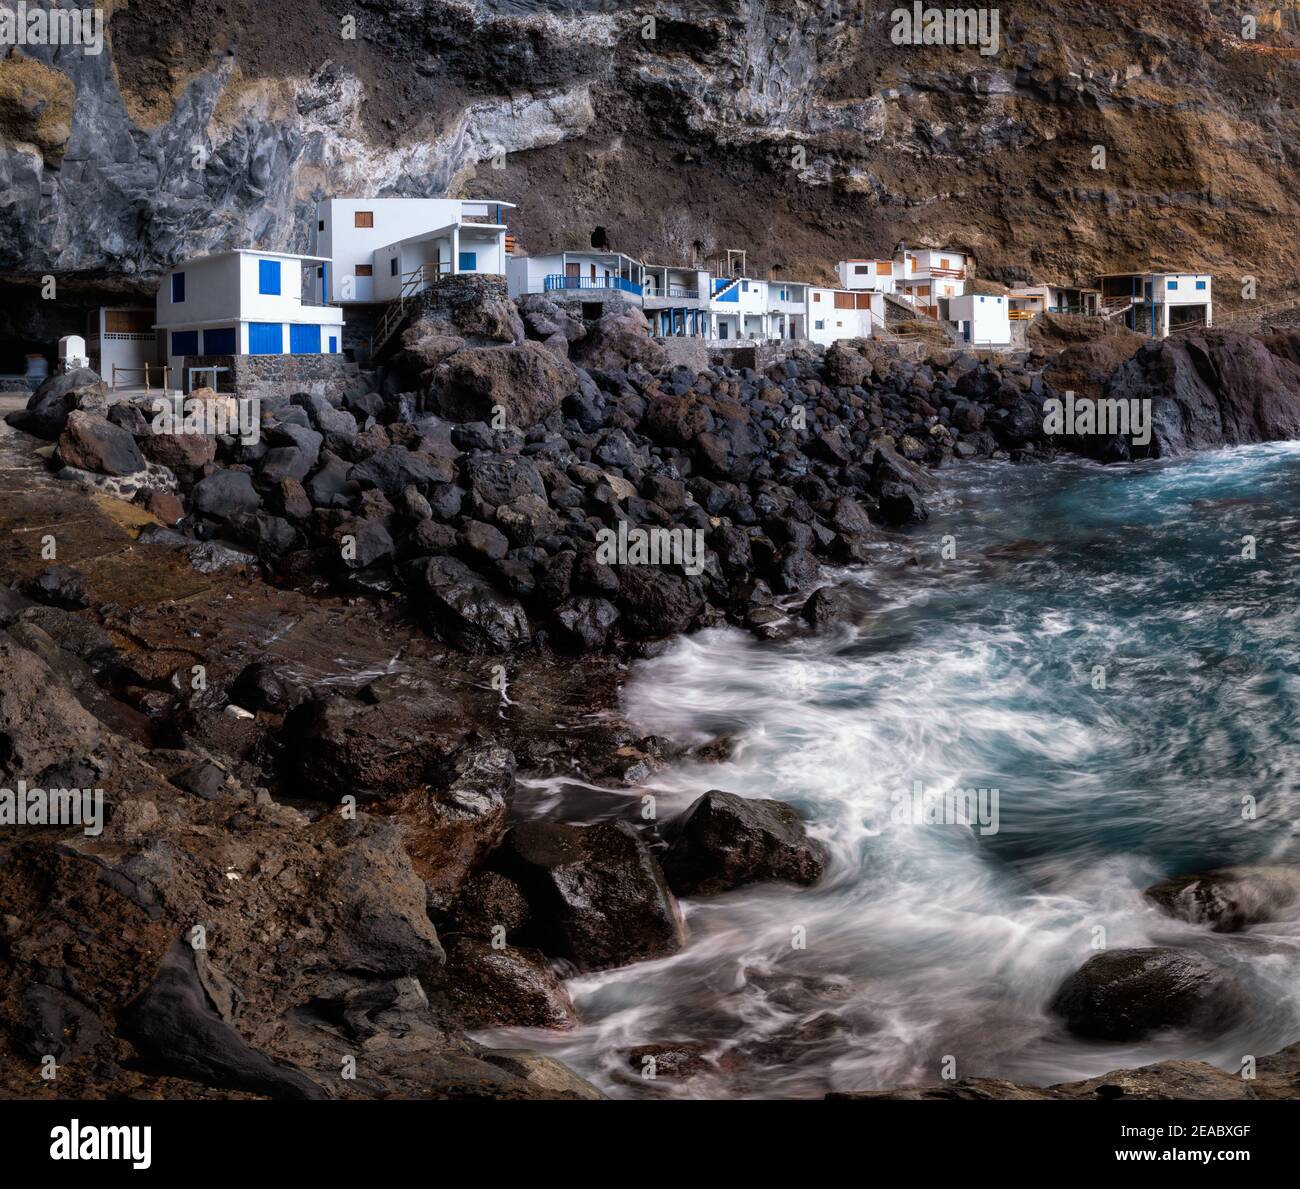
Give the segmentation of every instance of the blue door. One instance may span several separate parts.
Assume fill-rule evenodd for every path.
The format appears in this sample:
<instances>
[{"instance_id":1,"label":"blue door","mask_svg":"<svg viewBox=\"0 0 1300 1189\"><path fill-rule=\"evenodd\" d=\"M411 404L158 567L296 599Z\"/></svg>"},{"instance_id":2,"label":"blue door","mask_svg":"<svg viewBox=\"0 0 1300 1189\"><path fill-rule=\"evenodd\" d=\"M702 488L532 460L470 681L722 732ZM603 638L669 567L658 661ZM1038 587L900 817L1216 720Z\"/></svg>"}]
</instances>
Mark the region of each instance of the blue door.
<instances>
[{"instance_id":1,"label":"blue door","mask_svg":"<svg viewBox=\"0 0 1300 1189\"><path fill-rule=\"evenodd\" d=\"M329 336L329 353L337 353L338 349L338 341L337 336Z\"/></svg>"},{"instance_id":2,"label":"blue door","mask_svg":"<svg viewBox=\"0 0 1300 1189\"><path fill-rule=\"evenodd\" d=\"M172 331L171 336L171 356L197 356L199 352L197 329L188 331Z\"/></svg>"},{"instance_id":3,"label":"blue door","mask_svg":"<svg viewBox=\"0 0 1300 1189\"><path fill-rule=\"evenodd\" d=\"M204 347L204 353L210 355L232 355L238 353L236 328L206 328L203 333Z\"/></svg>"},{"instance_id":4,"label":"blue door","mask_svg":"<svg viewBox=\"0 0 1300 1189\"><path fill-rule=\"evenodd\" d=\"M321 349L321 329L319 324L306 325L290 324L290 354L319 354Z\"/></svg>"},{"instance_id":5,"label":"blue door","mask_svg":"<svg viewBox=\"0 0 1300 1189\"><path fill-rule=\"evenodd\" d=\"M278 323L249 323L249 353L254 355L261 354L283 354L283 326Z\"/></svg>"}]
</instances>

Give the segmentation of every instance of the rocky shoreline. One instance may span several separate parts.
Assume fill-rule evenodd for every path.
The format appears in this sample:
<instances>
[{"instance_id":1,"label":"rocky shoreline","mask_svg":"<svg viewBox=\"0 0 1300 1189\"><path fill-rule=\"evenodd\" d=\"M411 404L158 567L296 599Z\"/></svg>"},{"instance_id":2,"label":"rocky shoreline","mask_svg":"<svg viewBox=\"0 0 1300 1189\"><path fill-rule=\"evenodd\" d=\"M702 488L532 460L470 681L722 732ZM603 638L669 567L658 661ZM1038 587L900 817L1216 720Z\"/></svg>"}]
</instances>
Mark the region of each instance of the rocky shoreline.
<instances>
[{"instance_id":1,"label":"rocky shoreline","mask_svg":"<svg viewBox=\"0 0 1300 1189\"><path fill-rule=\"evenodd\" d=\"M766 639L832 629L856 615L852 586L824 585L823 567L868 564L896 530L922 522L942 467L966 459L1045 460L1061 449L1124 458L1113 439L1049 440L1041 411L1058 378L1095 364L1084 349L1011 360L861 341L792 355L761 372L718 363L701 373L669 365L639 319L617 311L589 324L540 299L516 307L486 285L431 305L383 376L362 374L337 399L301 394L264 401L259 439L155 432L141 402L113 402L93 372L51 379L10 423L53 443L49 470L24 437L2 443L16 495L5 511L7 589L0 590L2 783L104 787L109 810L103 833L0 827L8 1094L32 1094L31 1070L51 1055L61 1073L36 1091L56 1096L186 1095L594 1097L598 1092L550 1059L475 1045L463 1033L503 1025L571 1027L576 1017L562 977L674 954L687 942L679 901L767 880L814 884L827 859L790 807L705 787L686 813L658 823L634 792L686 752L669 740L640 736L617 717L618 691L628 663L699 627L733 624ZM1296 435L1300 384L1293 343L1209 332L1134 351L1097 382L1103 394L1147 393L1157 412L1151 453ZM1171 1026L1211 1032L1232 1020L1240 992L1220 970L1182 951L1150 949L1099 954L1061 987L1054 1010L1078 1036L1135 1039ZM1190 877L1151 896L1171 913L1224 931L1257 921L1284 871ZM529 818L515 776L568 776L623 793L593 825ZM601 544L647 529L700 533L703 564L646 565L600 555ZM1134 1096L1226 1083L1178 1061L1105 1080ZM1107 1096L1091 1082L1038 1090L975 1081L901 1096ZM1295 1090L1293 1050L1284 1050L1246 1094ZM725 757L728 740L715 739L690 758ZM58 556L42 557L40 526L52 527Z\"/></svg>"}]
</instances>

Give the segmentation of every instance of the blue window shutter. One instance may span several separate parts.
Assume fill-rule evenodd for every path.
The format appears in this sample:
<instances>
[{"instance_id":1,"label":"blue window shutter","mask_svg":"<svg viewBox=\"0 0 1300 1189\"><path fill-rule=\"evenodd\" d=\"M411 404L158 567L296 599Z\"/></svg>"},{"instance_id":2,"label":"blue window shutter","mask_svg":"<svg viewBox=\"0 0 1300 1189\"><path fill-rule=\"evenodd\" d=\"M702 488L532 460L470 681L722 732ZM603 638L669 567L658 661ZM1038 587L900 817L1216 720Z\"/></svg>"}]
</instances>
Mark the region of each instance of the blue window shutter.
<instances>
[{"instance_id":1,"label":"blue window shutter","mask_svg":"<svg viewBox=\"0 0 1300 1189\"><path fill-rule=\"evenodd\" d=\"M249 354L283 354L283 326L278 323L249 323Z\"/></svg>"},{"instance_id":2,"label":"blue window shutter","mask_svg":"<svg viewBox=\"0 0 1300 1189\"><path fill-rule=\"evenodd\" d=\"M1167 283L1168 290L1177 290L1178 286L1178 282L1170 279Z\"/></svg>"},{"instance_id":3,"label":"blue window shutter","mask_svg":"<svg viewBox=\"0 0 1300 1189\"><path fill-rule=\"evenodd\" d=\"M199 352L197 329L188 331L174 331L171 335L171 355L176 356L197 356Z\"/></svg>"},{"instance_id":4,"label":"blue window shutter","mask_svg":"<svg viewBox=\"0 0 1300 1189\"><path fill-rule=\"evenodd\" d=\"M277 295L281 294L281 277L280 262L272 260L259 260L259 294Z\"/></svg>"},{"instance_id":5,"label":"blue window shutter","mask_svg":"<svg viewBox=\"0 0 1300 1189\"><path fill-rule=\"evenodd\" d=\"M238 353L236 328L231 327L225 328L208 328L203 331L204 354L211 355L232 355Z\"/></svg>"},{"instance_id":6,"label":"blue window shutter","mask_svg":"<svg viewBox=\"0 0 1300 1189\"><path fill-rule=\"evenodd\" d=\"M329 353L338 353L338 340L337 336L330 335L329 338Z\"/></svg>"},{"instance_id":7,"label":"blue window shutter","mask_svg":"<svg viewBox=\"0 0 1300 1189\"><path fill-rule=\"evenodd\" d=\"M290 354L319 354L321 347L321 328L319 324L304 325L290 324Z\"/></svg>"},{"instance_id":8,"label":"blue window shutter","mask_svg":"<svg viewBox=\"0 0 1300 1189\"><path fill-rule=\"evenodd\" d=\"M1202 290L1206 289L1206 282L1198 280L1195 284L1196 290Z\"/></svg>"},{"instance_id":9,"label":"blue window shutter","mask_svg":"<svg viewBox=\"0 0 1300 1189\"><path fill-rule=\"evenodd\" d=\"M182 272L172 273L172 303L181 303L185 301L185 274Z\"/></svg>"},{"instance_id":10,"label":"blue window shutter","mask_svg":"<svg viewBox=\"0 0 1300 1189\"><path fill-rule=\"evenodd\" d=\"M477 256L476 252L459 252L458 271L475 271L477 266L476 261Z\"/></svg>"}]
</instances>

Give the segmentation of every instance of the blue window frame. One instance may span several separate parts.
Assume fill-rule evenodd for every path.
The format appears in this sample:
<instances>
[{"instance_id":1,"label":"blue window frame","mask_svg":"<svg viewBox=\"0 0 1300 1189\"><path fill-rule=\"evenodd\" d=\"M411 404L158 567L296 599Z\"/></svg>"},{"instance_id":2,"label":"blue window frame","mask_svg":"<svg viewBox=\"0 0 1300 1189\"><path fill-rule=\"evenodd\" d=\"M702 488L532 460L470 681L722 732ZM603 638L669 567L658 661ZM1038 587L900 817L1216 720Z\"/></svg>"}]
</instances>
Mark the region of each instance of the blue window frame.
<instances>
[{"instance_id":1,"label":"blue window frame","mask_svg":"<svg viewBox=\"0 0 1300 1189\"><path fill-rule=\"evenodd\" d=\"M197 356L199 353L197 329L187 331L172 331L171 336L171 356Z\"/></svg>"},{"instance_id":2,"label":"blue window frame","mask_svg":"<svg viewBox=\"0 0 1300 1189\"><path fill-rule=\"evenodd\" d=\"M280 262L273 260L259 260L259 294L280 295L281 291L281 275Z\"/></svg>"},{"instance_id":3,"label":"blue window frame","mask_svg":"<svg viewBox=\"0 0 1300 1189\"><path fill-rule=\"evenodd\" d=\"M476 262L477 258L476 252L460 252L458 259L458 271L475 271L477 266Z\"/></svg>"},{"instance_id":4,"label":"blue window frame","mask_svg":"<svg viewBox=\"0 0 1300 1189\"><path fill-rule=\"evenodd\" d=\"M232 355L238 353L237 334L235 327L209 328L203 331L204 353L208 355Z\"/></svg>"},{"instance_id":5,"label":"blue window frame","mask_svg":"<svg viewBox=\"0 0 1300 1189\"><path fill-rule=\"evenodd\" d=\"M824 320L815 320L815 329L821 330L825 328Z\"/></svg>"},{"instance_id":6,"label":"blue window frame","mask_svg":"<svg viewBox=\"0 0 1300 1189\"><path fill-rule=\"evenodd\" d=\"M320 354L321 348L321 328L319 324L302 325L296 324L290 324L290 354Z\"/></svg>"},{"instance_id":7,"label":"blue window frame","mask_svg":"<svg viewBox=\"0 0 1300 1189\"><path fill-rule=\"evenodd\" d=\"M185 300L185 272L172 273L172 303L183 303Z\"/></svg>"},{"instance_id":8,"label":"blue window frame","mask_svg":"<svg viewBox=\"0 0 1300 1189\"><path fill-rule=\"evenodd\" d=\"M263 354L283 354L283 326L278 323L249 323L249 353L254 355Z\"/></svg>"},{"instance_id":9,"label":"blue window frame","mask_svg":"<svg viewBox=\"0 0 1300 1189\"><path fill-rule=\"evenodd\" d=\"M1206 290L1206 282L1201 280L1195 281L1195 288L1198 290Z\"/></svg>"},{"instance_id":10,"label":"blue window frame","mask_svg":"<svg viewBox=\"0 0 1300 1189\"><path fill-rule=\"evenodd\" d=\"M1166 283L1169 290L1178 290L1178 282L1174 280L1170 280Z\"/></svg>"},{"instance_id":11,"label":"blue window frame","mask_svg":"<svg viewBox=\"0 0 1300 1189\"><path fill-rule=\"evenodd\" d=\"M329 353L338 353L338 340L337 336L330 335L328 340L329 346Z\"/></svg>"}]
</instances>

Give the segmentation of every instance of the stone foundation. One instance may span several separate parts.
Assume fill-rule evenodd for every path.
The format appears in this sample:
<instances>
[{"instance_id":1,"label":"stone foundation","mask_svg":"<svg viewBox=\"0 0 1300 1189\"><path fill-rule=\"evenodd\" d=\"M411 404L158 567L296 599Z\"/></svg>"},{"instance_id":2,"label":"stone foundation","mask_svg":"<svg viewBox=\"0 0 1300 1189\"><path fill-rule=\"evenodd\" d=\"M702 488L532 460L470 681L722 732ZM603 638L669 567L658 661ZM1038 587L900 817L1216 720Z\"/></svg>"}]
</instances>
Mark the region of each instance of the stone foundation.
<instances>
[{"instance_id":1,"label":"stone foundation","mask_svg":"<svg viewBox=\"0 0 1300 1189\"><path fill-rule=\"evenodd\" d=\"M217 391L244 397L256 397L267 403L278 403L299 392L323 396L337 404L347 390L363 387L358 365L340 354L315 355L220 355L185 357L183 379L187 381L190 367L220 367L229 369L217 376Z\"/></svg>"}]
</instances>

